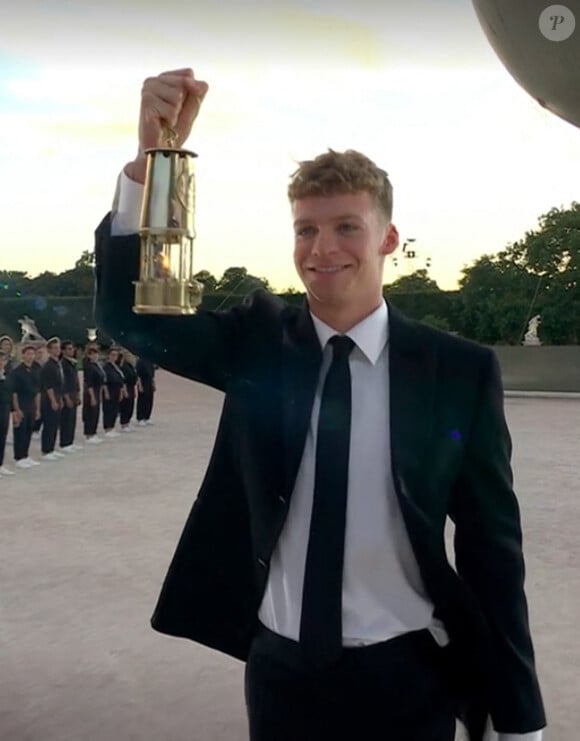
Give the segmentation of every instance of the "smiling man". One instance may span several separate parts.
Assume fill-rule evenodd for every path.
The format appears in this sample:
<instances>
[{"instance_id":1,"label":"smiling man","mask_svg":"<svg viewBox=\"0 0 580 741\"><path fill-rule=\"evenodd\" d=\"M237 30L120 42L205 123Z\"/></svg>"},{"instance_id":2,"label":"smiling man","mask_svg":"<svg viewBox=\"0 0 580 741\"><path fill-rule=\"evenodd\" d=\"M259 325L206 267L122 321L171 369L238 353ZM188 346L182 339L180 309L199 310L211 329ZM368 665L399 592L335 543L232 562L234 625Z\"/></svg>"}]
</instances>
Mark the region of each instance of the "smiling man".
<instances>
[{"instance_id":1,"label":"smiling man","mask_svg":"<svg viewBox=\"0 0 580 741\"><path fill-rule=\"evenodd\" d=\"M488 737L492 723L502 741L539 740L545 720L528 621L519 508L512 486L511 443L505 420L499 366L491 350L405 318L382 296L383 261L399 244L392 218L392 188L386 173L362 153L329 151L299 165L288 188L295 234L294 262L307 291L302 307L291 306L265 291L256 291L243 304L226 311L200 310L194 317L140 316L132 312L139 260L138 226L147 148L160 146L165 121L176 131L178 147L186 141L208 87L187 68L146 79L142 91L138 154L120 176L116 205L96 231L97 324L120 344L161 367L225 392L224 406L209 467L169 569L151 622L156 631L193 640L246 662L245 687L250 741L350 741L354 738L379 738L388 741L454 741L457 716L466 721L472 741ZM447 560L443 531L448 516L455 524L455 570Z\"/></svg>"}]
</instances>

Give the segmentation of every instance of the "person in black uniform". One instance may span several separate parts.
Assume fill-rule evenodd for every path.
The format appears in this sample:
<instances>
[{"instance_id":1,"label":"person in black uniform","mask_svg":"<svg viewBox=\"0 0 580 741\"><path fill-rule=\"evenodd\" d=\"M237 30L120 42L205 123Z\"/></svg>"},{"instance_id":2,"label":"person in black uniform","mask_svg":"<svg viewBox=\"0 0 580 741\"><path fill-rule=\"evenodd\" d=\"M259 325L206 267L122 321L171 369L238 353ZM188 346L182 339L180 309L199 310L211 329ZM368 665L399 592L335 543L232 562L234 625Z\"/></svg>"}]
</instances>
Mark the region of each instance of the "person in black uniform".
<instances>
[{"instance_id":1,"label":"person in black uniform","mask_svg":"<svg viewBox=\"0 0 580 741\"><path fill-rule=\"evenodd\" d=\"M60 419L60 446L62 451L66 453L74 452L82 448L74 444L77 418L77 408L80 403L80 387L77 368L76 348L71 340L64 340L61 345L62 352L61 359L64 380L63 391L63 404Z\"/></svg>"},{"instance_id":2,"label":"person in black uniform","mask_svg":"<svg viewBox=\"0 0 580 741\"><path fill-rule=\"evenodd\" d=\"M63 404L63 397L64 377L60 359L60 339L55 337L47 342L48 359L42 367L40 374L41 386L41 410L43 426L41 436L41 448L44 460L55 461L65 456L55 450L56 439L60 421L60 417Z\"/></svg>"},{"instance_id":3,"label":"person in black uniform","mask_svg":"<svg viewBox=\"0 0 580 741\"><path fill-rule=\"evenodd\" d=\"M12 400L11 379L5 370L8 361L8 357L4 351L0 350L0 476L11 476L14 472L7 468L4 464L5 449L10 421L10 414L12 406Z\"/></svg>"},{"instance_id":4,"label":"person in black uniform","mask_svg":"<svg viewBox=\"0 0 580 741\"><path fill-rule=\"evenodd\" d=\"M137 423L140 427L152 424L150 420L153 406L154 394L156 389L155 382L155 368L154 364L144 358L139 357L136 362L137 382L137 389L138 393L137 400Z\"/></svg>"},{"instance_id":5,"label":"person in black uniform","mask_svg":"<svg viewBox=\"0 0 580 741\"><path fill-rule=\"evenodd\" d=\"M5 363L4 372L7 376L11 372L16 365L14 347L14 343L10 336L6 335L2 335L0 338L0 350L5 354Z\"/></svg>"},{"instance_id":6,"label":"person in black uniform","mask_svg":"<svg viewBox=\"0 0 580 741\"><path fill-rule=\"evenodd\" d=\"M105 432L105 437L111 438L120 436L114 428L119 412L120 403L125 393L125 378L120 368L117 363L119 354L118 349L113 347L108 350L107 359L104 365L106 380L103 392L103 425Z\"/></svg>"},{"instance_id":7,"label":"person in black uniform","mask_svg":"<svg viewBox=\"0 0 580 741\"><path fill-rule=\"evenodd\" d=\"M26 469L38 465L38 462L28 457L34 422L40 417L40 388L39 373L34 369L35 349L33 345L26 345L21 348L21 356L22 362L14 368L10 376L13 396L13 442L15 465L20 468Z\"/></svg>"},{"instance_id":8,"label":"person in black uniform","mask_svg":"<svg viewBox=\"0 0 580 741\"><path fill-rule=\"evenodd\" d=\"M97 444L103 441L98 437L97 432L103 393L103 388L106 378L105 373L99 362L99 350L97 346L90 345L86 348L83 372L83 399L82 416L85 436L87 444Z\"/></svg>"},{"instance_id":9,"label":"person in black uniform","mask_svg":"<svg viewBox=\"0 0 580 741\"><path fill-rule=\"evenodd\" d=\"M137 381L137 374L135 366L135 358L128 350L123 350L120 356L118 363L124 375L126 392L120 403L120 423L122 432L131 432L132 430L130 423L133 416L135 405L135 392Z\"/></svg>"},{"instance_id":10,"label":"person in black uniform","mask_svg":"<svg viewBox=\"0 0 580 741\"><path fill-rule=\"evenodd\" d=\"M41 345L36 344L35 349L35 356L32 364L32 368L36 378L39 389L40 387L40 374L41 370L48 358L46 343L39 344ZM35 418L33 424L32 432L34 437L40 437L40 433L42 426L42 416L40 411Z\"/></svg>"}]
</instances>

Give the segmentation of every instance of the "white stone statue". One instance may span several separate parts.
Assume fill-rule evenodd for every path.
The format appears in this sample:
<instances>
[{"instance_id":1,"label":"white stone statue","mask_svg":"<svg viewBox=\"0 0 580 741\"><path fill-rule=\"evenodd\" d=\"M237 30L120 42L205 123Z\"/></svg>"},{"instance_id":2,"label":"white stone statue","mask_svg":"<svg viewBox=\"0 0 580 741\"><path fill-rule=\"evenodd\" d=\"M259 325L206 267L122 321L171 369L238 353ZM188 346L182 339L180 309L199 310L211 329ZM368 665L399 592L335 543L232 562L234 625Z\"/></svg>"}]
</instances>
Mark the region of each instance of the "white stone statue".
<instances>
[{"instance_id":1,"label":"white stone statue","mask_svg":"<svg viewBox=\"0 0 580 741\"><path fill-rule=\"evenodd\" d=\"M18 320L21 327L22 336L21 343L45 343L46 341L39 332L33 320L25 314L24 317Z\"/></svg>"},{"instance_id":2,"label":"white stone statue","mask_svg":"<svg viewBox=\"0 0 580 741\"><path fill-rule=\"evenodd\" d=\"M88 342L92 342L96 341L97 337L97 329L95 328L87 328L87 332Z\"/></svg>"},{"instance_id":3,"label":"white stone statue","mask_svg":"<svg viewBox=\"0 0 580 741\"><path fill-rule=\"evenodd\" d=\"M528 346L538 346L542 344L538 336L538 328L541 323L541 319L540 315L536 315L531 318L529 322L527 331L524 337L523 345Z\"/></svg>"}]
</instances>

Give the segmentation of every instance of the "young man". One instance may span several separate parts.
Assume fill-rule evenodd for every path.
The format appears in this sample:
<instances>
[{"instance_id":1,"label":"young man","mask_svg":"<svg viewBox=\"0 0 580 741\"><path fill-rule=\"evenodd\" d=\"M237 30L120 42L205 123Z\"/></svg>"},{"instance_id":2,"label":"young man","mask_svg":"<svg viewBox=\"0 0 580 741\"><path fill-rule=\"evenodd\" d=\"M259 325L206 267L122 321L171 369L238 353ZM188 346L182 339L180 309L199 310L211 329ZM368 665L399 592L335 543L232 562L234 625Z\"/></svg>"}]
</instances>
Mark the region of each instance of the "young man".
<instances>
[{"instance_id":1,"label":"young man","mask_svg":"<svg viewBox=\"0 0 580 741\"><path fill-rule=\"evenodd\" d=\"M35 357L32 365L32 369L40 389L40 376L41 370L48 358L46 343L39 344L41 345L36 344L35 349ZM33 425L33 437L40 438L42 425L42 417L40 412L35 419Z\"/></svg>"},{"instance_id":2,"label":"young man","mask_svg":"<svg viewBox=\"0 0 580 741\"><path fill-rule=\"evenodd\" d=\"M40 395L39 374L34 370L35 350L34 345L24 345L21 349L21 363L15 367L11 375L13 398L13 441L15 465L19 468L26 469L38 465L38 462L30 458L29 453L30 444L35 420L40 418Z\"/></svg>"},{"instance_id":3,"label":"young man","mask_svg":"<svg viewBox=\"0 0 580 741\"><path fill-rule=\"evenodd\" d=\"M106 381L106 375L99 362L99 347L90 344L86 349L83 372L83 405L82 410L83 430L87 444L98 444L102 442L102 438L98 437L97 432L103 393L103 387Z\"/></svg>"},{"instance_id":4,"label":"young man","mask_svg":"<svg viewBox=\"0 0 580 741\"><path fill-rule=\"evenodd\" d=\"M41 448L43 461L56 461L65 456L65 454L55 451L56 438L59 427L63 401L64 376L60 359L61 346L59 338L54 337L47 342L48 358L40 370L41 401L42 431L41 436Z\"/></svg>"},{"instance_id":5,"label":"young man","mask_svg":"<svg viewBox=\"0 0 580 741\"><path fill-rule=\"evenodd\" d=\"M381 737L393 741L454 741L456 713L467 722L471 740L481 740L489 715L502 741L538 741L545 719L528 622L519 510L512 487L511 442L504 415L499 365L492 351L405 318L382 298L384 258L396 249L399 237L392 221L392 189L386 173L362 154L329 152L300 165L289 186L295 236L294 263L307 291L307 302L298 309L261 290L228 312L203 311L186 318L135 315L132 308L139 266L138 205L145 169L144 149L161 145L164 121L175 130L178 147L186 140L208 86L180 69L147 80L142 89L139 154L121 176L115 212L104 219L96 233L98 325L113 338L159 366L225 392L224 407L209 468L169 570L152 621L155 630L186 637L246 661L246 697L251 741L323 741ZM447 515L455 522L456 573L445 556L444 528Z\"/></svg>"},{"instance_id":6,"label":"young man","mask_svg":"<svg viewBox=\"0 0 580 741\"><path fill-rule=\"evenodd\" d=\"M0 476L10 476L15 473L4 465L5 451L8 432L10 421L10 415L12 407L12 392L11 379L6 372L6 368L9 358L6 352L0 349Z\"/></svg>"},{"instance_id":7,"label":"young man","mask_svg":"<svg viewBox=\"0 0 580 741\"><path fill-rule=\"evenodd\" d=\"M61 412L59 426L61 451L65 453L72 453L83 448L74 443L77 419L77 408L80 404L80 387L77 367L76 348L72 341L66 340L61 343L61 365L63 373L63 404Z\"/></svg>"},{"instance_id":8,"label":"young man","mask_svg":"<svg viewBox=\"0 0 580 741\"><path fill-rule=\"evenodd\" d=\"M153 424L150 419L153 407L155 391L155 365L145 358L139 357L136 362L137 386L137 402L136 417L138 426L147 426Z\"/></svg>"}]
</instances>

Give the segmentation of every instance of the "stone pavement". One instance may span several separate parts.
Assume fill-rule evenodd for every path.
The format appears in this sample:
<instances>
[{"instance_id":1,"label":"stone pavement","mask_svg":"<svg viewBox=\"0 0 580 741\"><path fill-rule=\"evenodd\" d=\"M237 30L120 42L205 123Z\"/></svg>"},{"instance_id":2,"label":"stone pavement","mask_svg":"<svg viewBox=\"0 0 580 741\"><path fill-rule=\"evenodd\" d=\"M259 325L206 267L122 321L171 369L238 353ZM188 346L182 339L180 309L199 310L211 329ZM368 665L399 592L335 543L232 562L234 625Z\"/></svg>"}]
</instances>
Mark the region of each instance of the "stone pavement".
<instances>
[{"instance_id":1,"label":"stone pavement","mask_svg":"<svg viewBox=\"0 0 580 741\"><path fill-rule=\"evenodd\" d=\"M0 480L0 741L243 741L247 736L242 687L243 664L185 640L168 638L152 631L148 623L166 568L205 469L221 405L220 393L160 372L153 425L70 456ZM505 403L515 445L514 466L524 526L528 594L538 665L550 721L545 741L577 741L580 727L580 643L577 637L580 618L580 400L508 398Z\"/></svg>"}]
</instances>

